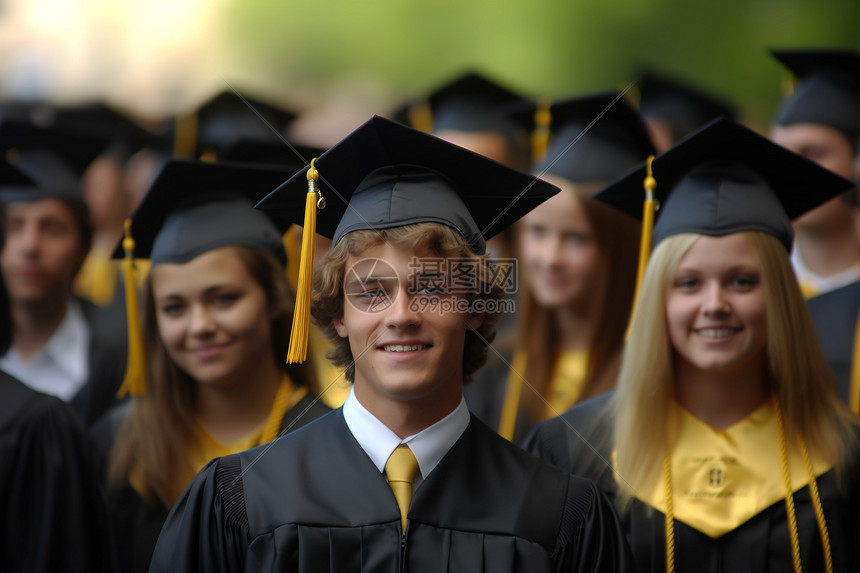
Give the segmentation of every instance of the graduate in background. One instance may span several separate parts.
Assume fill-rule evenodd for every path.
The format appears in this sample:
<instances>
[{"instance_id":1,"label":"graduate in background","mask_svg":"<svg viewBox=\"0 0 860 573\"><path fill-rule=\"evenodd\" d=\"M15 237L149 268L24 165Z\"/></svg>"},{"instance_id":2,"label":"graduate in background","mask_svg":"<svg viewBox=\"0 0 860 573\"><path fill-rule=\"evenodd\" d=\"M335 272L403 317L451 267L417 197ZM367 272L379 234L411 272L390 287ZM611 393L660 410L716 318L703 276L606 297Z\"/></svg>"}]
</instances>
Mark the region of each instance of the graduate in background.
<instances>
[{"instance_id":1,"label":"graduate in background","mask_svg":"<svg viewBox=\"0 0 860 573\"><path fill-rule=\"evenodd\" d=\"M151 571L398 571L471 572L628 571L628 552L613 511L596 487L530 456L468 414L461 387L482 364L494 332L501 287L485 266L485 241L558 190L551 185L428 135L375 116L318 159L309 175L300 172L257 205L290 221L312 225L333 244L318 270L313 289L313 315L335 345L333 359L355 384L343 407L268 446L215 461L199 474L172 511L156 547ZM311 205L303 220L295 210L301 204ZM318 190L327 203L317 214ZM321 184L308 188L316 173ZM311 263L310 253L303 253L303 264Z\"/></svg>"},{"instance_id":2,"label":"graduate in background","mask_svg":"<svg viewBox=\"0 0 860 573\"><path fill-rule=\"evenodd\" d=\"M596 195L630 214L640 213L643 180L661 203L654 230L655 247L645 271L615 392L577 407L537 428L526 447L562 468L595 479L618 503L639 571L719 572L774 571L857 571L860 564L857 542L860 532L860 422L839 399L787 256L794 236L789 221L843 191L850 183L729 120L718 120L653 160L653 180L643 166Z\"/></svg>"},{"instance_id":3,"label":"graduate in background","mask_svg":"<svg viewBox=\"0 0 860 573\"><path fill-rule=\"evenodd\" d=\"M773 55L795 75L797 84L792 94L784 100L774 119L770 135L773 141L856 183L860 160L860 54L851 50L773 50ZM832 199L795 221L796 240L792 261L805 295L809 297L835 289L860 279L860 237L857 230L859 216L856 186L842 195Z\"/></svg>"},{"instance_id":4,"label":"graduate in background","mask_svg":"<svg viewBox=\"0 0 860 573\"><path fill-rule=\"evenodd\" d=\"M772 139L846 178L854 177L855 189L829 201L797 222L798 239L793 260L807 294L825 291L807 300L822 347L836 378L840 393L856 414L860 412L860 338L857 334L860 318L860 242L851 236L859 230L860 212L857 207L857 184L860 179L860 56L852 50L773 52L782 61L798 75L798 84L794 94L786 100L772 129ZM844 270L825 277L811 275L804 262L808 253L812 264Z\"/></svg>"},{"instance_id":5,"label":"graduate in background","mask_svg":"<svg viewBox=\"0 0 860 573\"><path fill-rule=\"evenodd\" d=\"M12 347L0 360L0 367L33 388L69 401L87 427L117 402L116 393L122 381L126 352L124 317L121 308L101 308L73 294L73 281L90 249L93 233L90 215L79 184L80 175L104 147L106 142L99 138L38 128L30 123L4 120L0 125L0 151L35 182L31 186L0 185L0 199L6 208L6 247L0 260L12 304L12 314L15 325Z\"/></svg>"},{"instance_id":6,"label":"graduate in background","mask_svg":"<svg viewBox=\"0 0 860 573\"><path fill-rule=\"evenodd\" d=\"M616 92L603 92L555 102L549 108L552 138L546 156L531 171L561 188L561 192L525 215L517 225L519 295L516 300L519 319L515 353L508 348L504 358L494 355L465 392L470 409L509 440L519 443L534 425L614 386L622 344L633 300L640 228L638 221L592 198L595 192L654 153L646 128L637 112ZM528 116L535 115L534 103L521 112Z\"/></svg>"},{"instance_id":7,"label":"graduate in background","mask_svg":"<svg viewBox=\"0 0 860 573\"><path fill-rule=\"evenodd\" d=\"M75 415L67 405L57 398L34 391L5 372L0 371L0 530L0 560L5 571L25 571L35 573L62 571L86 573L97 571L109 572L116 570L110 541L111 535L103 494L92 463L88 439ZM12 325L8 294L0 273L0 353L5 352L12 340ZM0 179L3 185L32 184L22 174L4 162L0 162ZM0 217L0 251L3 247L4 218Z\"/></svg>"},{"instance_id":8,"label":"graduate in background","mask_svg":"<svg viewBox=\"0 0 860 573\"><path fill-rule=\"evenodd\" d=\"M663 152L680 140L714 119L721 117L735 119L736 111L731 104L687 82L653 70L643 72L637 82L639 93L639 111L645 120L657 152Z\"/></svg>"},{"instance_id":9,"label":"graduate in background","mask_svg":"<svg viewBox=\"0 0 860 573\"><path fill-rule=\"evenodd\" d=\"M126 377L133 399L110 413L94 430L102 455L106 459L111 515L124 571L146 571L160 530L171 506L195 475L211 459L263 444L312 420L329 409L307 391L313 375L305 366L284 364L294 302L285 275L286 258L281 241L282 230L252 204L291 175L294 171L239 165L172 161L165 166L130 223L137 255L150 258L152 265L146 285L143 336L144 372L140 378Z\"/></svg>"}]
</instances>

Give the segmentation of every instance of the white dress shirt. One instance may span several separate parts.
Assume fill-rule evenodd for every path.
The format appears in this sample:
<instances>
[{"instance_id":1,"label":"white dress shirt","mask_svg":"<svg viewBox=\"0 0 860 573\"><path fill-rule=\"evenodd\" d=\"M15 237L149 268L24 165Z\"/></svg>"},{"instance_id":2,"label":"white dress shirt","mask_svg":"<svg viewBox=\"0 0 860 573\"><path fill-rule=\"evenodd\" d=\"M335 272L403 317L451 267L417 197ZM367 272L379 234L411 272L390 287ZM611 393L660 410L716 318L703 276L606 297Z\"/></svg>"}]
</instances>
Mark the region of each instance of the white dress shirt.
<instances>
[{"instance_id":1,"label":"white dress shirt","mask_svg":"<svg viewBox=\"0 0 860 573\"><path fill-rule=\"evenodd\" d=\"M463 398L459 405L447 416L416 434L401 439L364 407L354 395L354 389L351 389L343 406L343 415L350 431L381 473L383 473L385 465L392 452L401 444L407 444L417 459L419 466L419 473L413 482L413 490L417 490L420 485L464 432L470 421L470 414Z\"/></svg>"},{"instance_id":2,"label":"white dress shirt","mask_svg":"<svg viewBox=\"0 0 860 573\"><path fill-rule=\"evenodd\" d=\"M90 329L77 302L70 299L65 317L42 349L30 358L25 360L14 346L0 359L0 368L35 390L58 397L69 402L85 384L89 376Z\"/></svg>"}]
</instances>

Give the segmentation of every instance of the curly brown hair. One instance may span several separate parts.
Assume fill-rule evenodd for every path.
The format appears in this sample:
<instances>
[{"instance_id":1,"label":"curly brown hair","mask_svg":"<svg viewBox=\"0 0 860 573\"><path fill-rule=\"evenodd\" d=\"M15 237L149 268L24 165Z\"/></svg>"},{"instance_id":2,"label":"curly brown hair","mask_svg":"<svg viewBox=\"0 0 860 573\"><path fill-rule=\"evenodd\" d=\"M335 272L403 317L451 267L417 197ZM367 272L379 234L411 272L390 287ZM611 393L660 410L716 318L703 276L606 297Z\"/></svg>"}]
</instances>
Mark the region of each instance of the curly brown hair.
<instances>
[{"instance_id":1,"label":"curly brown hair","mask_svg":"<svg viewBox=\"0 0 860 573\"><path fill-rule=\"evenodd\" d=\"M355 366L348 339L339 337L332 320L344 317L344 278L349 257L356 257L369 248L379 244L386 243L418 253L426 253L434 257L476 260L476 276L479 287L465 296L470 304L480 299L486 309L499 309L501 305L493 304L504 299L503 273L495 272L487 256L473 253L461 235L450 227L439 223L419 223L390 229L354 231L348 234L324 256L314 276L311 311L313 320L334 346L325 356L336 366L344 368L347 380L354 382ZM466 331L463 358L463 381L467 384L475 372L486 362L489 345L495 337L497 324L502 312L488 312L478 329Z\"/></svg>"}]
</instances>

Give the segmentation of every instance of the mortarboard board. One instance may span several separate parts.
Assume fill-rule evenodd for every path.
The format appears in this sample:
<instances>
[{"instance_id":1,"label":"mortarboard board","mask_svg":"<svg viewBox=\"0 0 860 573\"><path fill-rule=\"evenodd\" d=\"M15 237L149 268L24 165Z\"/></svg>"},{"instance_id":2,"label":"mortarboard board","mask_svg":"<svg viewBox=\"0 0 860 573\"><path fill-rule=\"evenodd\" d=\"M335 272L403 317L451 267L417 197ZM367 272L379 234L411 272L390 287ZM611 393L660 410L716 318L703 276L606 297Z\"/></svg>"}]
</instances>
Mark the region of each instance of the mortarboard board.
<instances>
[{"instance_id":1,"label":"mortarboard board","mask_svg":"<svg viewBox=\"0 0 860 573\"><path fill-rule=\"evenodd\" d=\"M734 118L736 114L731 105L687 83L653 71L646 71L640 77L637 83L639 88L639 110L643 117L657 119L665 122L670 126L675 140L679 140L714 119L720 117Z\"/></svg>"},{"instance_id":2,"label":"mortarboard board","mask_svg":"<svg viewBox=\"0 0 860 573\"><path fill-rule=\"evenodd\" d=\"M17 188L24 187L29 187L34 184L33 180L27 176L17 168L15 166L0 158L0 188L9 187Z\"/></svg>"},{"instance_id":3,"label":"mortarboard board","mask_svg":"<svg viewBox=\"0 0 860 573\"><path fill-rule=\"evenodd\" d=\"M167 163L156 177L149 191L131 219L131 229L135 242L135 257L151 259L153 264L166 263L182 263L212 249L227 246L245 246L258 248L276 256L282 263L286 262L281 237L288 225L283 219L278 225L263 213L253 208L254 204L296 171L282 168L230 163L218 163L173 160ZM115 259L123 256L122 244L113 251Z\"/></svg>"},{"instance_id":4,"label":"mortarboard board","mask_svg":"<svg viewBox=\"0 0 860 573\"><path fill-rule=\"evenodd\" d=\"M433 115L433 131L437 132L446 129L466 131L494 131L507 130L520 127L516 122L512 122L503 112L504 106L524 101L523 96L478 73L472 72L458 77L439 88L429 95L428 99Z\"/></svg>"},{"instance_id":5,"label":"mortarboard board","mask_svg":"<svg viewBox=\"0 0 860 573\"><path fill-rule=\"evenodd\" d=\"M72 133L52 128L42 128L30 123L12 119L0 120L0 152L12 163L40 185L58 181L77 181L89 165L107 145L106 139L89 135Z\"/></svg>"},{"instance_id":6,"label":"mortarboard board","mask_svg":"<svg viewBox=\"0 0 860 573\"><path fill-rule=\"evenodd\" d=\"M557 187L435 137L401 125L393 121L375 116L318 158L314 163L321 177L321 191L327 206L318 212L316 231L336 243L346 234L354 230L391 228L421 222L439 222L452 227L466 239L474 252L483 254L486 240L503 230L527 212L557 192ZM302 170L258 203L258 208L275 212L279 216L293 217L290 221L299 224L303 221L301 214L307 188L305 174Z\"/></svg>"},{"instance_id":7,"label":"mortarboard board","mask_svg":"<svg viewBox=\"0 0 860 573\"><path fill-rule=\"evenodd\" d=\"M150 258L153 265L165 263L184 263L213 249L229 246L251 247L270 253L286 266L286 257L281 239L288 223L277 224L263 213L253 208L253 204L293 172L279 168L193 161L171 161L166 164L155 179L150 190L130 220L126 221L126 236L114 251L114 258L123 258L123 269L126 292L129 349L127 369L120 396L128 392L134 395L143 395L145 391L143 354L133 257Z\"/></svg>"},{"instance_id":8,"label":"mortarboard board","mask_svg":"<svg viewBox=\"0 0 860 573\"><path fill-rule=\"evenodd\" d=\"M766 232L774 236L790 251L793 239L791 220L851 187L850 182L731 120L718 118L654 159L651 166L656 183L655 198L661 206L653 230L653 245L672 235L688 232L716 236L751 230ZM629 172L594 197L638 218L642 216L642 183L647 174L647 167L641 166Z\"/></svg>"},{"instance_id":9,"label":"mortarboard board","mask_svg":"<svg viewBox=\"0 0 860 573\"><path fill-rule=\"evenodd\" d=\"M549 106L551 137L545 157L532 169L536 173L551 173L575 182L611 181L655 152L641 116L623 98L619 92L602 92L594 94L555 102ZM534 103L522 107L516 114L524 117L533 117L538 108Z\"/></svg>"},{"instance_id":10,"label":"mortarboard board","mask_svg":"<svg viewBox=\"0 0 860 573\"><path fill-rule=\"evenodd\" d=\"M261 141L280 142L279 135L283 135L287 126L296 116L292 113L274 105L230 91L224 91L215 96L199 107L195 113L196 123L195 139L196 143L195 157L217 157L222 149L241 139L249 139Z\"/></svg>"},{"instance_id":11,"label":"mortarboard board","mask_svg":"<svg viewBox=\"0 0 860 573\"><path fill-rule=\"evenodd\" d=\"M318 148L279 141L274 142L249 139L240 139L225 147L219 156L219 161L273 165L278 165L295 170L307 165L313 157L318 157L324 153L325 149Z\"/></svg>"},{"instance_id":12,"label":"mortarboard board","mask_svg":"<svg viewBox=\"0 0 860 573\"><path fill-rule=\"evenodd\" d=\"M831 127L852 138L860 136L860 56L855 50L771 50L772 55L790 70L798 80L795 90L781 105L774 121L777 125L788 125L798 123L813 123Z\"/></svg>"},{"instance_id":13,"label":"mortarboard board","mask_svg":"<svg viewBox=\"0 0 860 573\"><path fill-rule=\"evenodd\" d=\"M142 127L128 116L103 103L92 103L87 105L58 107L50 106L41 106L33 110L31 114L34 123L40 127L50 128L63 133L89 135L108 142L105 150L123 163L138 150L156 144L156 136Z\"/></svg>"},{"instance_id":14,"label":"mortarboard board","mask_svg":"<svg viewBox=\"0 0 860 573\"><path fill-rule=\"evenodd\" d=\"M516 156L528 157L528 126L506 113L506 107L513 104L526 102L523 96L478 73L470 72L461 75L437 88L426 99L413 101L394 111L392 115L395 121L425 132L438 134L444 131L455 131L473 133L491 132L502 136Z\"/></svg>"},{"instance_id":15,"label":"mortarboard board","mask_svg":"<svg viewBox=\"0 0 860 573\"><path fill-rule=\"evenodd\" d=\"M312 163L320 180L319 189L327 205L317 213L314 204L315 183L308 189L314 171L298 173L268 195L256 206L303 226L306 234L316 232L331 239L334 246L347 234L354 231L392 228L427 222L444 224L456 230L477 254L485 253L485 241L503 230L536 206L558 192L557 188L533 176L520 172L433 136L376 115ZM288 361L303 361L306 349L312 253L303 251L295 317ZM313 240L305 240L304 245L312 245Z\"/></svg>"}]
</instances>

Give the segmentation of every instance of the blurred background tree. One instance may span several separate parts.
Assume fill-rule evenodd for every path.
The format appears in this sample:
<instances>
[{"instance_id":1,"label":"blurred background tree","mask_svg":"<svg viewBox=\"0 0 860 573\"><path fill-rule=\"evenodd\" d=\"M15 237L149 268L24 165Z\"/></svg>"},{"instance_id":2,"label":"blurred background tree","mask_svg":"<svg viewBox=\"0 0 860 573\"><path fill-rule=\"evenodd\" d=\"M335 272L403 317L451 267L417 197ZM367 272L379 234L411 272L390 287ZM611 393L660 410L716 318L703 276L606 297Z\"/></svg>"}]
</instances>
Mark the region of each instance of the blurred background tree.
<instances>
[{"instance_id":1,"label":"blurred background tree","mask_svg":"<svg viewBox=\"0 0 860 573\"><path fill-rule=\"evenodd\" d=\"M738 105L742 119L754 127L765 128L783 93L787 75L767 51L769 47L860 47L860 3L855 0L724 0L716 3L697 0L437 0L421 2L402 0L327 0L323 2L288 0L68 0L0 0L0 95L79 99L102 97L148 116L184 110L228 85L278 100L300 111L312 111L322 104L364 98L360 111L385 113L405 99L425 92L467 69L477 69L530 96L564 97L598 89L627 87L645 65L685 79Z\"/></svg>"}]
</instances>

